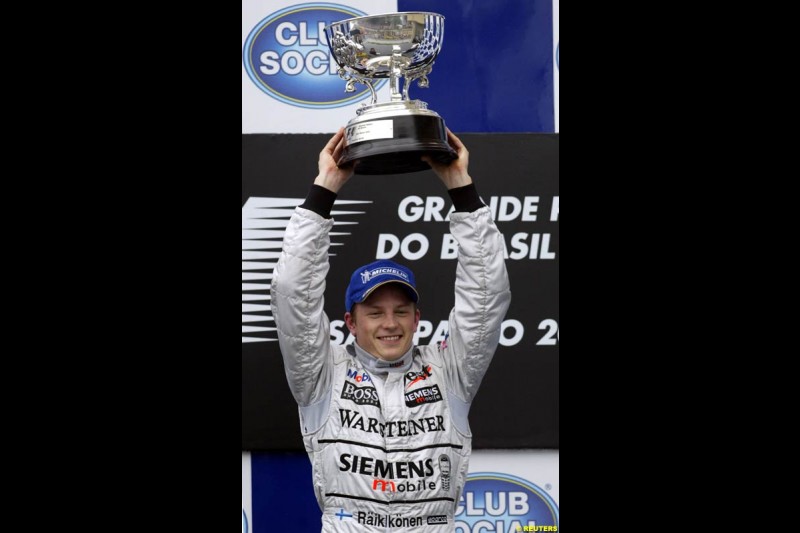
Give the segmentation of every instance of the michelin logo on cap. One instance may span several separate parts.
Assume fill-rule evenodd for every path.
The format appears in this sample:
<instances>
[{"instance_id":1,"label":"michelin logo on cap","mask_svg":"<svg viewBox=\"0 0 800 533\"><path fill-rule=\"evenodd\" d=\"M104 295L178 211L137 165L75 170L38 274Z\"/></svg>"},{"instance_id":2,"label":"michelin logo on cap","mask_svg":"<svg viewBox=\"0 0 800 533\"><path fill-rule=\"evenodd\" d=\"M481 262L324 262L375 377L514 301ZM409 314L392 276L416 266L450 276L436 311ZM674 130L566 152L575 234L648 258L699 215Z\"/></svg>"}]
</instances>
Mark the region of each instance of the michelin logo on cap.
<instances>
[{"instance_id":1,"label":"michelin logo on cap","mask_svg":"<svg viewBox=\"0 0 800 533\"><path fill-rule=\"evenodd\" d=\"M376 277L382 275L392 275L403 278L406 282L410 282L408 274L401 270L393 268L380 268L370 271L365 271L361 273L362 283L366 284Z\"/></svg>"}]
</instances>

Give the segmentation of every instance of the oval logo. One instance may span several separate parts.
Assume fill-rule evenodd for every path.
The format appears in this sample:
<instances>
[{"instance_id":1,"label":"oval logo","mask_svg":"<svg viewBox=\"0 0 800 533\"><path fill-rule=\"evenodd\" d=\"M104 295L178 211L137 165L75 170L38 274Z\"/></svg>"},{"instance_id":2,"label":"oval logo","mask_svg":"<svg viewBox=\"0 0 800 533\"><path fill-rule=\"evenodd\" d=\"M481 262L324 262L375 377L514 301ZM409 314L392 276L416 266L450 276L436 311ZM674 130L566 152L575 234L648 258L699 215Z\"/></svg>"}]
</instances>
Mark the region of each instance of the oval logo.
<instances>
[{"instance_id":1,"label":"oval logo","mask_svg":"<svg viewBox=\"0 0 800 533\"><path fill-rule=\"evenodd\" d=\"M252 82L264 92L281 102L298 107L323 109L340 107L352 104L370 96L370 91L365 85L356 84L356 93L345 93L345 82L337 75L338 65L330 54L324 30L325 26L344 19L367 15L351 7L329 3L309 3L290 6L271 14L256 25L246 39L243 52L244 66ZM374 85L376 91L387 82L384 78Z\"/></svg>"},{"instance_id":2,"label":"oval logo","mask_svg":"<svg viewBox=\"0 0 800 533\"><path fill-rule=\"evenodd\" d=\"M456 511L455 520L456 531L467 532L490 531L558 531L559 514L557 506L552 498L542 489L526 480L508 474L492 473L476 473L468 475L463 498Z\"/></svg>"}]
</instances>

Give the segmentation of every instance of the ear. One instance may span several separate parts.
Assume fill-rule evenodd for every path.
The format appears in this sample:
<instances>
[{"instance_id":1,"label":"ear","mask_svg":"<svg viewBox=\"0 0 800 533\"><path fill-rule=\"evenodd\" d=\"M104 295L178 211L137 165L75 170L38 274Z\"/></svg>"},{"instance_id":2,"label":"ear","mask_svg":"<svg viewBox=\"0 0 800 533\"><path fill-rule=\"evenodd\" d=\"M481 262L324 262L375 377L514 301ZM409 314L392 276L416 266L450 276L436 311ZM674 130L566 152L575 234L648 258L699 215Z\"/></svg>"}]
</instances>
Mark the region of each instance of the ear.
<instances>
[{"instance_id":1,"label":"ear","mask_svg":"<svg viewBox=\"0 0 800 533\"><path fill-rule=\"evenodd\" d=\"M414 327L413 332L417 332L418 327L420 320L421 314L419 308L415 308L415 316Z\"/></svg>"},{"instance_id":2,"label":"ear","mask_svg":"<svg viewBox=\"0 0 800 533\"><path fill-rule=\"evenodd\" d=\"M356 327L354 314L350 313L351 312L346 312L344 317L345 323L349 330L354 337L356 333Z\"/></svg>"}]
</instances>

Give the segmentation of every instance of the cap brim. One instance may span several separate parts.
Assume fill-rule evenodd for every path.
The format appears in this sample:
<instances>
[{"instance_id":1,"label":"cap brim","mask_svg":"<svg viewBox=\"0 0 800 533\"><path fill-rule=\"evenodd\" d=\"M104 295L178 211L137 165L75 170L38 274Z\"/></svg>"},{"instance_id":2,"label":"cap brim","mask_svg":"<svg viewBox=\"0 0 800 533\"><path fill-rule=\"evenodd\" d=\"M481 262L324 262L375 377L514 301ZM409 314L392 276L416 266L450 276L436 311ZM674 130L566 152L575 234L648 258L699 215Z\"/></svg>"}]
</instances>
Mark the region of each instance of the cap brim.
<instances>
[{"instance_id":1,"label":"cap brim","mask_svg":"<svg viewBox=\"0 0 800 533\"><path fill-rule=\"evenodd\" d=\"M355 301L352 303L362 303L368 298L370 294L378 288L385 285L390 283L394 283L403 285L412 291L416 298L411 300L418 304L419 299L419 295L416 289L410 284L400 280L389 280L377 284L364 293L363 297L359 301Z\"/></svg>"}]
</instances>

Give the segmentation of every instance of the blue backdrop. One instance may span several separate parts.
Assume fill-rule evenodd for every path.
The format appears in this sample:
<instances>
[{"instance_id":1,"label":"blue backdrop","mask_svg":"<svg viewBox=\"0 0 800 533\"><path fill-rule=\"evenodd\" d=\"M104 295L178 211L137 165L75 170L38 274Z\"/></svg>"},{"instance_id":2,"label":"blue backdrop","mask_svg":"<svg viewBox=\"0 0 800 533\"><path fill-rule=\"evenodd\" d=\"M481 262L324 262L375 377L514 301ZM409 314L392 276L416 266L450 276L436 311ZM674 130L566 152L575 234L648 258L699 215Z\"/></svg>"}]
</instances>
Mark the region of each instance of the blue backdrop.
<instances>
[{"instance_id":1,"label":"blue backdrop","mask_svg":"<svg viewBox=\"0 0 800 533\"><path fill-rule=\"evenodd\" d=\"M252 516L253 533L284 532L319 532L321 525L321 512L313 492L311 465L307 453L252 453L251 458L252 482Z\"/></svg>"},{"instance_id":2,"label":"blue backdrop","mask_svg":"<svg viewBox=\"0 0 800 533\"><path fill-rule=\"evenodd\" d=\"M479 2L472 0L398 0L398 11L433 11L445 16L445 29L442 50L434 65L428 89L411 88L410 97L428 102L429 107L441 115L450 129L459 132L555 132L552 0L504 0L500 2Z\"/></svg>"}]
</instances>

